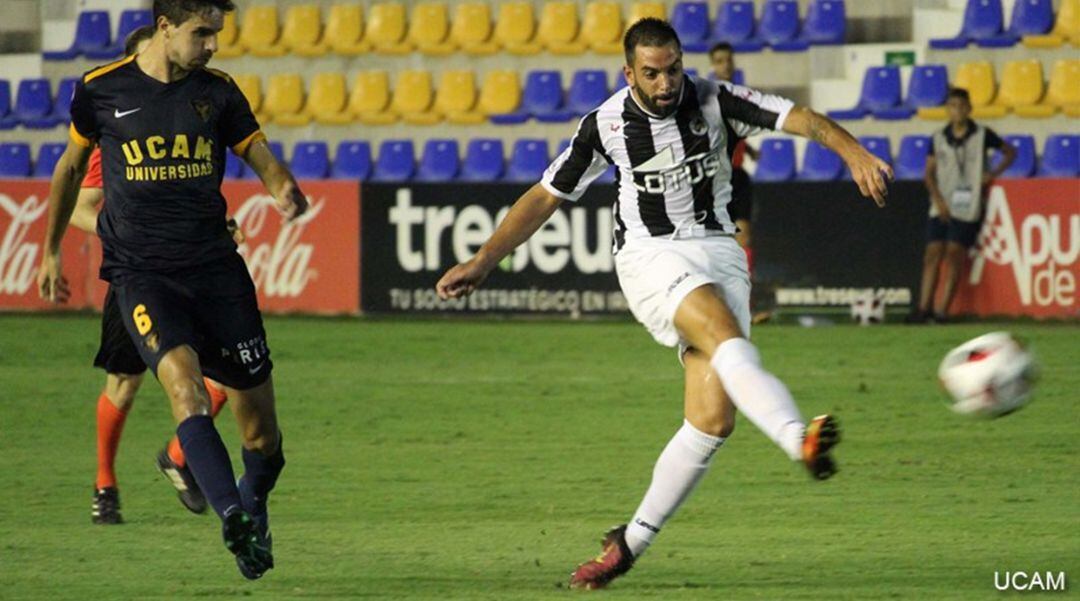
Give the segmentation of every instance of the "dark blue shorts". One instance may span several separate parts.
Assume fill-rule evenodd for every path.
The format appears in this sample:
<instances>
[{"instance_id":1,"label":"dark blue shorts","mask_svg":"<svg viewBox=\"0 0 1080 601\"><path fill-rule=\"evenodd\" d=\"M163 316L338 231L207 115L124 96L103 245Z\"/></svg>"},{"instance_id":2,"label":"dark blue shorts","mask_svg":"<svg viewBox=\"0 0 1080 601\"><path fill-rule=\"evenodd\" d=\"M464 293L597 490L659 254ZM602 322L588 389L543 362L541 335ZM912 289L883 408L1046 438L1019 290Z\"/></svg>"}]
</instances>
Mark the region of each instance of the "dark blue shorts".
<instances>
[{"instance_id":1,"label":"dark blue shorts","mask_svg":"<svg viewBox=\"0 0 1080 601\"><path fill-rule=\"evenodd\" d=\"M112 286L107 291L105 299L102 318L100 346L93 364L111 374L121 374L134 375L141 374L146 371L146 366L130 336L126 328Z\"/></svg>"},{"instance_id":2,"label":"dark blue shorts","mask_svg":"<svg viewBox=\"0 0 1080 601\"><path fill-rule=\"evenodd\" d=\"M927 231L928 242L954 242L966 248L973 246L981 229L981 222L968 222L952 219L947 222L937 217L932 217L929 221Z\"/></svg>"},{"instance_id":3,"label":"dark blue shorts","mask_svg":"<svg viewBox=\"0 0 1080 601\"><path fill-rule=\"evenodd\" d=\"M272 369L269 350L253 283L242 258L235 254L218 262L170 272L125 272L114 278L113 284L120 313L126 328L144 362L156 374L159 361L166 352L181 345L189 345L196 351L204 375L229 387L241 390L250 389L266 381Z\"/></svg>"}]
</instances>

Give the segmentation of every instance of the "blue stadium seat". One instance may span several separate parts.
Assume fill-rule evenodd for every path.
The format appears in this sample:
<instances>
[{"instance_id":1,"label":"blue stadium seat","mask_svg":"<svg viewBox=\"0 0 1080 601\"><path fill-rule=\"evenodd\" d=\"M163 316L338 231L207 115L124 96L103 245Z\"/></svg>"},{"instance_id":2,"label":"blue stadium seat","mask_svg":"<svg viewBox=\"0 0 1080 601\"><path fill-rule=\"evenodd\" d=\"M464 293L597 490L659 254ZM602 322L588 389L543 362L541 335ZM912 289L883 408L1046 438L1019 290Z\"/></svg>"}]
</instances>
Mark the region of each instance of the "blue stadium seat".
<instances>
[{"instance_id":1,"label":"blue stadium seat","mask_svg":"<svg viewBox=\"0 0 1080 601\"><path fill-rule=\"evenodd\" d=\"M297 179L324 179L328 177L330 172L330 165L328 144L323 141L304 141L295 143L289 168Z\"/></svg>"},{"instance_id":2,"label":"blue stadium seat","mask_svg":"<svg viewBox=\"0 0 1080 601\"><path fill-rule=\"evenodd\" d=\"M846 28L846 8L843 0L812 0L809 6L800 37L802 41L815 45L825 45L842 44L845 38Z\"/></svg>"},{"instance_id":3,"label":"blue stadium seat","mask_svg":"<svg viewBox=\"0 0 1080 601\"><path fill-rule=\"evenodd\" d=\"M278 160L284 164L287 164L285 160L283 144L279 141L272 141L268 143L268 145L271 152ZM257 175L248 163L243 163L243 168L240 177L243 179L258 179Z\"/></svg>"},{"instance_id":4,"label":"blue stadium seat","mask_svg":"<svg viewBox=\"0 0 1080 601\"><path fill-rule=\"evenodd\" d=\"M919 108L940 106L945 103L949 89L948 74L946 65L918 65L913 68L909 80L907 97L903 105L909 112L898 118L907 118Z\"/></svg>"},{"instance_id":5,"label":"blue stadium seat","mask_svg":"<svg viewBox=\"0 0 1080 601\"><path fill-rule=\"evenodd\" d=\"M32 177L37 178L50 178L60 157L65 150L67 144L60 142L49 142L41 144L34 166Z\"/></svg>"},{"instance_id":6,"label":"blue stadium seat","mask_svg":"<svg viewBox=\"0 0 1080 601\"><path fill-rule=\"evenodd\" d=\"M861 136L857 140L872 154L891 165L893 164L891 149L891 144L889 138L884 136ZM849 172L848 177L851 177Z\"/></svg>"},{"instance_id":7,"label":"blue stadium seat","mask_svg":"<svg viewBox=\"0 0 1080 601\"><path fill-rule=\"evenodd\" d=\"M585 115L599 106L609 96L606 74L604 70L579 70L574 73L571 82L567 95L567 108L576 115Z\"/></svg>"},{"instance_id":8,"label":"blue stadium seat","mask_svg":"<svg viewBox=\"0 0 1080 601\"><path fill-rule=\"evenodd\" d=\"M557 157L560 155L569 147L571 140L570 138L565 138L560 140L555 153L553 156Z\"/></svg>"},{"instance_id":9,"label":"blue stadium seat","mask_svg":"<svg viewBox=\"0 0 1080 601\"><path fill-rule=\"evenodd\" d=\"M372 181L395 182L402 182L411 179L415 171L415 152L412 140L398 139L400 140L386 140L381 143L373 172Z\"/></svg>"},{"instance_id":10,"label":"blue stadium seat","mask_svg":"<svg viewBox=\"0 0 1080 601\"><path fill-rule=\"evenodd\" d=\"M59 123L53 115L52 96L49 80L44 78L24 79L19 84L14 107L14 115L23 126L35 129L45 129L54 127Z\"/></svg>"},{"instance_id":11,"label":"blue stadium seat","mask_svg":"<svg viewBox=\"0 0 1080 601\"><path fill-rule=\"evenodd\" d=\"M699 76L698 69L691 67L684 69L684 73L691 78L695 78Z\"/></svg>"},{"instance_id":12,"label":"blue stadium seat","mask_svg":"<svg viewBox=\"0 0 1080 601\"><path fill-rule=\"evenodd\" d=\"M764 47L764 43L755 38L754 3L750 1L736 0L729 0L719 4L716 17L713 23L711 34L711 43L726 42L732 45L736 52L754 52L761 51Z\"/></svg>"},{"instance_id":13,"label":"blue stadium seat","mask_svg":"<svg viewBox=\"0 0 1080 601\"><path fill-rule=\"evenodd\" d=\"M539 181L550 160L547 140L542 139L520 139L514 143L504 179L510 182L532 183Z\"/></svg>"},{"instance_id":14,"label":"blue stadium seat","mask_svg":"<svg viewBox=\"0 0 1080 601\"><path fill-rule=\"evenodd\" d=\"M77 20L74 40L72 44L67 50L44 52L42 57L46 60L71 60L89 51L100 51L108 47L111 43L111 27L108 11L85 11L80 14Z\"/></svg>"},{"instance_id":15,"label":"blue stadium seat","mask_svg":"<svg viewBox=\"0 0 1080 601\"><path fill-rule=\"evenodd\" d=\"M552 70L529 71L523 91L521 111L542 122L566 122L572 118L572 113L564 108L564 97L560 72Z\"/></svg>"},{"instance_id":16,"label":"blue stadium seat","mask_svg":"<svg viewBox=\"0 0 1080 601\"><path fill-rule=\"evenodd\" d=\"M1008 34L1016 38L1026 35L1039 35L1048 33L1052 29L1055 18L1052 0L1017 0L1013 8Z\"/></svg>"},{"instance_id":17,"label":"blue stadium seat","mask_svg":"<svg viewBox=\"0 0 1080 601\"><path fill-rule=\"evenodd\" d=\"M433 139L426 142L423 151L417 173L416 180L430 182L444 182L451 181L456 177L460 166L458 141L451 139Z\"/></svg>"},{"instance_id":18,"label":"blue stadium seat","mask_svg":"<svg viewBox=\"0 0 1080 601\"><path fill-rule=\"evenodd\" d=\"M965 48L970 41L987 40L1001 38L1003 26L1003 9L1000 0L968 0L965 10L961 30L955 38L930 39L930 48L944 50Z\"/></svg>"},{"instance_id":19,"label":"blue stadium seat","mask_svg":"<svg viewBox=\"0 0 1080 601\"><path fill-rule=\"evenodd\" d=\"M58 86L56 95L53 103L52 118L56 120L58 124L65 124L70 121L70 107L75 87L80 78L76 77L71 77L62 79Z\"/></svg>"},{"instance_id":20,"label":"blue stadium seat","mask_svg":"<svg viewBox=\"0 0 1080 601\"><path fill-rule=\"evenodd\" d=\"M0 143L0 177L7 177L22 178L29 177L31 173L31 153L29 144L21 142L9 142L5 143Z\"/></svg>"},{"instance_id":21,"label":"blue stadium seat","mask_svg":"<svg viewBox=\"0 0 1080 601\"><path fill-rule=\"evenodd\" d=\"M710 28L707 2L679 2L675 4L670 20L672 26L678 34L683 50L692 53L707 52L709 48Z\"/></svg>"},{"instance_id":22,"label":"blue stadium seat","mask_svg":"<svg viewBox=\"0 0 1080 601\"><path fill-rule=\"evenodd\" d=\"M473 139L468 143L460 177L462 181L479 182L492 182L500 179L504 170L504 150L502 141L498 139Z\"/></svg>"},{"instance_id":23,"label":"blue stadium seat","mask_svg":"<svg viewBox=\"0 0 1080 601\"><path fill-rule=\"evenodd\" d=\"M614 77L611 91L613 93L627 86L626 79L622 68L621 67L614 72Z\"/></svg>"},{"instance_id":24,"label":"blue stadium seat","mask_svg":"<svg viewBox=\"0 0 1080 601\"><path fill-rule=\"evenodd\" d=\"M808 43L799 39L800 26L797 0L767 0L762 8L762 14L758 26L756 35L759 40L768 44L774 51L781 52L804 51L809 47Z\"/></svg>"},{"instance_id":25,"label":"blue stadium seat","mask_svg":"<svg viewBox=\"0 0 1080 601\"><path fill-rule=\"evenodd\" d=\"M924 178L926 161L931 144L931 136L921 135L908 135L901 139L894 170L895 177L899 180L920 180Z\"/></svg>"},{"instance_id":26,"label":"blue stadium seat","mask_svg":"<svg viewBox=\"0 0 1080 601\"><path fill-rule=\"evenodd\" d=\"M1034 137L1030 135L1007 135L1002 137L1005 142L1012 145L1017 153L1013 163L1000 176L1007 179L1017 179L1028 178L1036 174L1037 162ZM1003 155L999 152L995 152L991 163L995 169L1001 162Z\"/></svg>"},{"instance_id":27,"label":"blue stadium seat","mask_svg":"<svg viewBox=\"0 0 1080 601\"><path fill-rule=\"evenodd\" d=\"M366 141L352 140L343 140L337 146L331 173L331 177L337 179L347 179L364 181L370 176L372 169L372 157L370 143Z\"/></svg>"},{"instance_id":28,"label":"blue stadium seat","mask_svg":"<svg viewBox=\"0 0 1080 601\"><path fill-rule=\"evenodd\" d=\"M12 113L12 97L10 83L7 79L0 79L0 130L9 130L17 126L17 120Z\"/></svg>"},{"instance_id":29,"label":"blue stadium seat","mask_svg":"<svg viewBox=\"0 0 1080 601\"><path fill-rule=\"evenodd\" d=\"M240 179L244 176L245 166L244 162L234 153L230 150L225 152L225 163L223 177L227 179Z\"/></svg>"},{"instance_id":30,"label":"blue stadium seat","mask_svg":"<svg viewBox=\"0 0 1080 601\"><path fill-rule=\"evenodd\" d=\"M864 77L860 98L855 107L848 110L838 110L828 111L829 116L837 120L854 119L861 119L871 112L882 112L888 109L899 108L901 100L901 91L899 67L894 65L868 68Z\"/></svg>"},{"instance_id":31,"label":"blue stadium seat","mask_svg":"<svg viewBox=\"0 0 1080 601\"><path fill-rule=\"evenodd\" d=\"M732 77L732 83L736 85L745 85L745 76L743 71L741 68L737 68L734 73Z\"/></svg>"},{"instance_id":32,"label":"blue stadium seat","mask_svg":"<svg viewBox=\"0 0 1080 601\"><path fill-rule=\"evenodd\" d=\"M1080 135L1070 134L1056 134L1048 136L1044 144L1043 154L1039 166L1038 175L1042 177L1065 177L1072 178L1080 176Z\"/></svg>"},{"instance_id":33,"label":"blue stadium seat","mask_svg":"<svg viewBox=\"0 0 1080 601\"><path fill-rule=\"evenodd\" d=\"M615 169L614 165L611 165L593 182L598 183L612 183L616 182Z\"/></svg>"},{"instance_id":34,"label":"blue stadium seat","mask_svg":"<svg viewBox=\"0 0 1080 601\"><path fill-rule=\"evenodd\" d=\"M114 41L106 47L98 49L87 49L84 53L87 58L94 59L107 59L116 58L123 54L124 46L127 36L136 29L153 23L152 11L148 9L129 9L121 12L119 20L118 32Z\"/></svg>"},{"instance_id":35,"label":"blue stadium seat","mask_svg":"<svg viewBox=\"0 0 1080 601\"><path fill-rule=\"evenodd\" d=\"M785 138L767 138L762 143L759 150L759 158L753 180L764 182L787 181L795 177L796 167L795 149L793 140Z\"/></svg>"},{"instance_id":36,"label":"blue stadium seat","mask_svg":"<svg viewBox=\"0 0 1080 601\"><path fill-rule=\"evenodd\" d=\"M839 155L815 141L809 141L805 150L802 168L798 174L798 179L806 181L830 181L839 179L845 168L844 164Z\"/></svg>"}]
</instances>

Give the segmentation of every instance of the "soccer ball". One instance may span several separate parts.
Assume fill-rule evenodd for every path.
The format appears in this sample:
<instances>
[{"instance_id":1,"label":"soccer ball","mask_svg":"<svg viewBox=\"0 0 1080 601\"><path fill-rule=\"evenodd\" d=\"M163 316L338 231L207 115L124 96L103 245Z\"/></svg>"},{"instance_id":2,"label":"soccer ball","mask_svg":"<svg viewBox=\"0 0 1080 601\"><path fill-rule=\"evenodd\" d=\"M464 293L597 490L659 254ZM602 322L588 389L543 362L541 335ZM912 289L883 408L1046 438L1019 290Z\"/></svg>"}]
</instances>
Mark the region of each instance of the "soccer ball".
<instances>
[{"instance_id":1,"label":"soccer ball","mask_svg":"<svg viewBox=\"0 0 1080 601\"><path fill-rule=\"evenodd\" d=\"M865 326L883 323L885 319L885 303L881 297L872 293L868 293L853 300L851 306L851 317L852 321L860 325Z\"/></svg>"},{"instance_id":2,"label":"soccer ball","mask_svg":"<svg viewBox=\"0 0 1080 601\"><path fill-rule=\"evenodd\" d=\"M950 351L941 362L938 373L939 381L953 399L951 409L958 414L989 418L1003 416L1020 408L1029 401L1035 380L1036 365L1032 354L1008 332L993 332L970 340Z\"/></svg>"}]
</instances>

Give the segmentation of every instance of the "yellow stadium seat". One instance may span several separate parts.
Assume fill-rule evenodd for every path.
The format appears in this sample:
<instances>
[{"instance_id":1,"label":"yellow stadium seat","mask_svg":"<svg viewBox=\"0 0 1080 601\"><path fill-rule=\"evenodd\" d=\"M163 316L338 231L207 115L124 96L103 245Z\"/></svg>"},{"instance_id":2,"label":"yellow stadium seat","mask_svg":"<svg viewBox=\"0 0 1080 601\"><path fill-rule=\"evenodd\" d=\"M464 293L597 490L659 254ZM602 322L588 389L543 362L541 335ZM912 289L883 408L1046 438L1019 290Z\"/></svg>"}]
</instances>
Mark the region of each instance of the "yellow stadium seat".
<instances>
[{"instance_id":1,"label":"yellow stadium seat","mask_svg":"<svg viewBox=\"0 0 1080 601\"><path fill-rule=\"evenodd\" d=\"M478 103L478 109L485 116L511 113L517 110L521 102L522 91L518 72L513 70L495 70L485 73Z\"/></svg>"},{"instance_id":2,"label":"yellow stadium seat","mask_svg":"<svg viewBox=\"0 0 1080 601\"><path fill-rule=\"evenodd\" d=\"M304 111L318 123L336 125L351 123L354 119L348 108L345 76L340 73L319 73L312 78L309 88L309 93Z\"/></svg>"},{"instance_id":3,"label":"yellow stadium seat","mask_svg":"<svg viewBox=\"0 0 1080 601\"><path fill-rule=\"evenodd\" d=\"M363 10L360 4L336 4L330 7L324 34L324 43L328 45L332 51L338 54L352 56L370 51L370 45L364 37L364 29Z\"/></svg>"},{"instance_id":4,"label":"yellow stadium seat","mask_svg":"<svg viewBox=\"0 0 1080 601\"><path fill-rule=\"evenodd\" d=\"M435 110L446 118L448 122L453 124L474 125L483 123L486 119L482 114L476 111L477 99L477 92L474 74L468 70L449 70L441 74L435 100Z\"/></svg>"},{"instance_id":5,"label":"yellow stadium seat","mask_svg":"<svg viewBox=\"0 0 1080 601\"><path fill-rule=\"evenodd\" d=\"M1056 16L1055 24L1050 34L1024 36L1021 41L1025 46L1033 48L1055 48L1064 44L1066 40L1070 40L1073 46L1080 46L1080 0L1062 0L1059 10Z\"/></svg>"},{"instance_id":6,"label":"yellow stadium seat","mask_svg":"<svg viewBox=\"0 0 1080 601\"><path fill-rule=\"evenodd\" d=\"M1002 74L1000 88L994 104L1016 111L1018 115L1028 117L1047 117L1053 114L1053 108L1048 106L1037 106L1044 94L1044 83L1041 62L1035 59L1009 61L1004 65Z\"/></svg>"},{"instance_id":7,"label":"yellow stadium seat","mask_svg":"<svg viewBox=\"0 0 1080 601\"><path fill-rule=\"evenodd\" d=\"M585 44L578 39L579 27L576 2L550 0L544 3L539 24L537 38L547 51L556 54L581 54L585 49Z\"/></svg>"},{"instance_id":8,"label":"yellow stadium seat","mask_svg":"<svg viewBox=\"0 0 1080 601\"><path fill-rule=\"evenodd\" d=\"M218 49L214 57L227 58L241 56L244 51L243 47L239 44L239 37L235 11L225 13L223 29L217 34Z\"/></svg>"},{"instance_id":9,"label":"yellow stadium seat","mask_svg":"<svg viewBox=\"0 0 1080 601\"><path fill-rule=\"evenodd\" d=\"M994 70L992 64L986 60L962 64L958 67L953 86L959 88L968 90L973 108L973 115L977 118L997 118L1005 115L1006 110L1003 106L991 104L996 94L996 88Z\"/></svg>"},{"instance_id":10,"label":"yellow stadium seat","mask_svg":"<svg viewBox=\"0 0 1080 601\"><path fill-rule=\"evenodd\" d=\"M532 2L505 2L499 6L499 14L494 33L496 41L506 50L513 54L526 55L537 54L540 50L540 44L534 41L536 26Z\"/></svg>"},{"instance_id":11,"label":"yellow stadium seat","mask_svg":"<svg viewBox=\"0 0 1080 601\"><path fill-rule=\"evenodd\" d=\"M390 95L389 78L386 71L362 71L357 76L349 100L349 112L357 119L363 123L370 125L382 125L394 123L399 117L390 110Z\"/></svg>"},{"instance_id":12,"label":"yellow stadium seat","mask_svg":"<svg viewBox=\"0 0 1080 601\"><path fill-rule=\"evenodd\" d=\"M626 24L627 28L639 20L648 17L656 18L667 21L668 19L666 8L663 2L635 2L631 8L631 14L629 19Z\"/></svg>"},{"instance_id":13,"label":"yellow stadium seat","mask_svg":"<svg viewBox=\"0 0 1080 601\"><path fill-rule=\"evenodd\" d=\"M262 106L262 98L261 81L258 75L252 74L236 75L231 76L247 100L253 113L257 114L260 113Z\"/></svg>"},{"instance_id":14,"label":"yellow stadium seat","mask_svg":"<svg viewBox=\"0 0 1080 601\"><path fill-rule=\"evenodd\" d=\"M595 52L605 54L618 54L623 52L622 38L623 32L622 26L621 11L617 2L595 1L589 3L586 7L584 19L582 26L581 39Z\"/></svg>"},{"instance_id":15,"label":"yellow stadium seat","mask_svg":"<svg viewBox=\"0 0 1080 601\"><path fill-rule=\"evenodd\" d=\"M273 5L257 5L248 7L243 14L239 34L240 44L251 54L262 57L275 57L284 55L286 51L279 41L279 29L277 8Z\"/></svg>"},{"instance_id":16,"label":"yellow stadium seat","mask_svg":"<svg viewBox=\"0 0 1080 601\"><path fill-rule=\"evenodd\" d=\"M303 112L304 99L303 82L299 74L276 74L269 77L262 109L266 116L275 123L286 126L297 126L306 125L310 120L310 116Z\"/></svg>"},{"instance_id":17,"label":"yellow stadium seat","mask_svg":"<svg viewBox=\"0 0 1080 601\"><path fill-rule=\"evenodd\" d=\"M285 48L292 53L302 56L312 57L325 55L328 47L322 41L322 28L320 6L313 4L293 5L287 9L282 30L282 43Z\"/></svg>"},{"instance_id":18,"label":"yellow stadium seat","mask_svg":"<svg viewBox=\"0 0 1080 601\"><path fill-rule=\"evenodd\" d=\"M441 56L453 53L456 49L456 45L449 37L450 26L448 8L444 2L422 2L415 5L412 11L408 35L409 41L413 44L424 54Z\"/></svg>"},{"instance_id":19,"label":"yellow stadium seat","mask_svg":"<svg viewBox=\"0 0 1080 601\"><path fill-rule=\"evenodd\" d=\"M367 24L365 36L376 52L386 54L407 54L413 51L413 46L406 38L406 19L405 6L399 3L387 2L373 5L370 10L370 18Z\"/></svg>"},{"instance_id":20,"label":"yellow stadium seat","mask_svg":"<svg viewBox=\"0 0 1080 601\"><path fill-rule=\"evenodd\" d=\"M433 125L442 120L442 115L432 110L433 99L434 95L431 75L430 71L416 70L406 70L399 73L396 80L391 106L392 110L401 115L402 119L407 123L418 125Z\"/></svg>"},{"instance_id":21,"label":"yellow stadium seat","mask_svg":"<svg viewBox=\"0 0 1080 601\"><path fill-rule=\"evenodd\" d=\"M450 39L468 54L477 55L490 55L498 51L498 45L492 38L492 28L490 8L486 2L466 2L456 6L453 17L450 33Z\"/></svg>"},{"instance_id":22,"label":"yellow stadium seat","mask_svg":"<svg viewBox=\"0 0 1080 601\"><path fill-rule=\"evenodd\" d=\"M1053 107L1062 109L1067 116L1073 117L1080 116L1080 59L1060 59L1053 64L1045 102Z\"/></svg>"}]
</instances>

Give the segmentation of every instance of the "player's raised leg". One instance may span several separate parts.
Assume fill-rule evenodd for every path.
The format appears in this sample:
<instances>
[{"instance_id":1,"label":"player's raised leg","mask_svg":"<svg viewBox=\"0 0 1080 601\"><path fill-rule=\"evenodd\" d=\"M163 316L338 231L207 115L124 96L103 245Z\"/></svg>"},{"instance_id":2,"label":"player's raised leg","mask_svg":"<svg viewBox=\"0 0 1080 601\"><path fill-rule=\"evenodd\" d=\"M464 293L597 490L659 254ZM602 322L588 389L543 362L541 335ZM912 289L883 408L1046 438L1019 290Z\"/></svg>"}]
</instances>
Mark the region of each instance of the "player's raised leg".
<instances>
[{"instance_id":1,"label":"player's raised leg","mask_svg":"<svg viewBox=\"0 0 1080 601\"><path fill-rule=\"evenodd\" d=\"M121 436L126 419L142 380L142 374L128 374L108 373L106 377L106 385L98 400L97 407L97 471L92 509L92 521L96 524L118 524L123 522L120 510L119 495L114 466Z\"/></svg>"},{"instance_id":2,"label":"player's raised leg","mask_svg":"<svg viewBox=\"0 0 1080 601\"><path fill-rule=\"evenodd\" d=\"M177 491L178 497L183 506L193 513L200 514L204 513L207 507L207 502L193 475L188 467L178 438L175 434L164 448L159 452L156 458L156 464L159 470L169 481ZM204 384L210 398L211 407L210 414L212 418L216 417L228 399L224 388L207 378L203 378Z\"/></svg>"}]
</instances>

